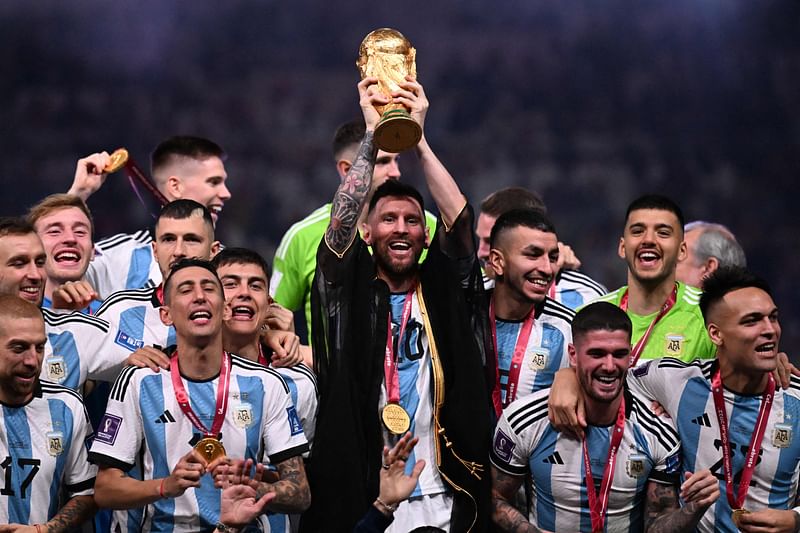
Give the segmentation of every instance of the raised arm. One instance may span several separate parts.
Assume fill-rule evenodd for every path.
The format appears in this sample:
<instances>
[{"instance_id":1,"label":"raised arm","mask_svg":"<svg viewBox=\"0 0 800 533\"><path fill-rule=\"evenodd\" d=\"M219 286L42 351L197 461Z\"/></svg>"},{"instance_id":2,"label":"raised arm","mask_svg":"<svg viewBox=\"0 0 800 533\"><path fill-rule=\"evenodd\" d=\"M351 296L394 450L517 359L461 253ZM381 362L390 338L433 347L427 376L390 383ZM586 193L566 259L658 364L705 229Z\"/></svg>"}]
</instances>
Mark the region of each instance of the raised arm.
<instances>
[{"instance_id":1,"label":"raised arm","mask_svg":"<svg viewBox=\"0 0 800 533\"><path fill-rule=\"evenodd\" d=\"M424 132L416 148L416 152L421 164L428 188L441 214L443 220L447 228L451 228L456 219L466 204L466 199L452 176L434 153L427 141L424 131L424 125L429 103L422 86L415 78L408 76L400 91L394 93L395 102L404 104L409 109L412 116L419 124Z\"/></svg>"},{"instance_id":2,"label":"raised arm","mask_svg":"<svg viewBox=\"0 0 800 533\"><path fill-rule=\"evenodd\" d=\"M356 235L359 216L370 192L377 149L374 143L374 129L380 117L375 108L376 104L381 105L389 102L375 87L369 87L377 83L377 78L366 77L358 85L360 103L365 120L366 130L365 135L352 166L342 181L334 196L331 212L331 219L325 234L325 242L334 253L344 254Z\"/></svg>"},{"instance_id":3,"label":"raised arm","mask_svg":"<svg viewBox=\"0 0 800 533\"><path fill-rule=\"evenodd\" d=\"M110 155L104 151L103 152L95 153L78 160L73 182L67 193L79 197L85 201L102 186L107 176L103 170L110 160Z\"/></svg>"}]
</instances>

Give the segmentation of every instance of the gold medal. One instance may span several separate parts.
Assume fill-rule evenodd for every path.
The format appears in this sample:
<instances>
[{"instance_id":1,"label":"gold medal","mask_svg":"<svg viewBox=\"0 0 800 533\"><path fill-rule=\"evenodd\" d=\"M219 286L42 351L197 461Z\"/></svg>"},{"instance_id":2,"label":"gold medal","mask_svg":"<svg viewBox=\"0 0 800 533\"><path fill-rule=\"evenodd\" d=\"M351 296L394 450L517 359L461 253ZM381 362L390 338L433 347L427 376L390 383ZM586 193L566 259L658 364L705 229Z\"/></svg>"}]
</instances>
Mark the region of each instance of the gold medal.
<instances>
[{"instance_id":1,"label":"gold medal","mask_svg":"<svg viewBox=\"0 0 800 533\"><path fill-rule=\"evenodd\" d=\"M749 514L749 511L743 508L741 508L732 510L732 520L737 528L742 528L740 523L741 517L745 514Z\"/></svg>"},{"instance_id":2,"label":"gold medal","mask_svg":"<svg viewBox=\"0 0 800 533\"><path fill-rule=\"evenodd\" d=\"M382 421L390 433L397 435L403 435L410 427L410 417L403 407L395 403L389 403L382 409Z\"/></svg>"},{"instance_id":3,"label":"gold medal","mask_svg":"<svg viewBox=\"0 0 800 533\"><path fill-rule=\"evenodd\" d=\"M206 437L197 442L194 448L208 463L218 458L223 457L227 454L224 448L218 439L211 437Z\"/></svg>"},{"instance_id":4,"label":"gold medal","mask_svg":"<svg viewBox=\"0 0 800 533\"><path fill-rule=\"evenodd\" d=\"M118 171L127 161L129 156L127 150L123 148L119 148L112 153L109 160L108 164L104 167L103 172L106 173L113 173Z\"/></svg>"}]
</instances>

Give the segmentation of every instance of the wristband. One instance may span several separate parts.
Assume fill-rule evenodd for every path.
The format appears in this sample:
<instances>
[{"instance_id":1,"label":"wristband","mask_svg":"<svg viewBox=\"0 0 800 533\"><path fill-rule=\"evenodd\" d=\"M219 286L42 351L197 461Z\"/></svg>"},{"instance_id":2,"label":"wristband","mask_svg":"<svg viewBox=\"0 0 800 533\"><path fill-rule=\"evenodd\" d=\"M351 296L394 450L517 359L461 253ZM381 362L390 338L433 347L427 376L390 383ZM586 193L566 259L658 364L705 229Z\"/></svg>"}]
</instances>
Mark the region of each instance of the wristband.
<instances>
[{"instance_id":1,"label":"wristband","mask_svg":"<svg viewBox=\"0 0 800 533\"><path fill-rule=\"evenodd\" d=\"M165 499L164 486L166 479L167 478L162 478L159 489L159 495L161 499Z\"/></svg>"},{"instance_id":2,"label":"wristband","mask_svg":"<svg viewBox=\"0 0 800 533\"><path fill-rule=\"evenodd\" d=\"M376 497L376 503L377 503L391 514L392 513L394 513L397 509L399 504L390 505L384 502L379 498L381 497Z\"/></svg>"}]
</instances>

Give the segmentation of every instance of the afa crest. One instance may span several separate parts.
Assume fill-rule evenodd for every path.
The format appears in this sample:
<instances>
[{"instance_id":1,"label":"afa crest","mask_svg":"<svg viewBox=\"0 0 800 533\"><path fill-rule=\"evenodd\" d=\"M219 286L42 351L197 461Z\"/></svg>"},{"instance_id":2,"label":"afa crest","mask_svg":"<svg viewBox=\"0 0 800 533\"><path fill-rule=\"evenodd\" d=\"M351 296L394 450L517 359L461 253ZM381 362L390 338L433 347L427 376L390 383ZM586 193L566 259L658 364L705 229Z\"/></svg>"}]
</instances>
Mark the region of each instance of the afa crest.
<instances>
[{"instance_id":1,"label":"afa crest","mask_svg":"<svg viewBox=\"0 0 800 533\"><path fill-rule=\"evenodd\" d=\"M665 352L670 356L678 356L682 353L684 344L684 336L680 334L671 333L666 335Z\"/></svg>"},{"instance_id":2,"label":"afa crest","mask_svg":"<svg viewBox=\"0 0 800 533\"><path fill-rule=\"evenodd\" d=\"M633 478L638 478L645 475L646 459L644 455L634 454L635 455L630 455L626 464L626 471L628 475Z\"/></svg>"},{"instance_id":3,"label":"afa crest","mask_svg":"<svg viewBox=\"0 0 800 533\"><path fill-rule=\"evenodd\" d=\"M59 356L54 356L46 359L46 373L48 380L58 383L62 383L67 378L68 372L66 363L63 357Z\"/></svg>"},{"instance_id":4,"label":"afa crest","mask_svg":"<svg viewBox=\"0 0 800 533\"><path fill-rule=\"evenodd\" d=\"M777 448L788 448L792 439L792 426L788 424L775 424L773 431L773 445Z\"/></svg>"},{"instance_id":5,"label":"afa crest","mask_svg":"<svg viewBox=\"0 0 800 533\"><path fill-rule=\"evenodd\" d=\"M532 370L541 370L546 369L550 351L549 349L542 347L533 347L528 350L527 356L529 360L529 368Z\"/></svg>"},{"instance_id":6,"label":"afa crest","mask_svg":"<svg viewBox=\"0 0 800 533\"><path fill-rule=\"evenodd\" d=\"M52 456L57 456L61 454L64 450L64 437L63 433L59 432L48 432L47 435L47 449L48 453Z\"/></svg>"},{"instance_id":7,"label":"afa crest","mask_svg":"<svg viewBox=\"0 0 800 533\"><path fill-rule=\"evenodd\" d=\"M249 428L253 423L253 413L251 405L246 403L235 406L233 412L233 416L235 425L240 428Z\"/></svg>"}]
</instances>

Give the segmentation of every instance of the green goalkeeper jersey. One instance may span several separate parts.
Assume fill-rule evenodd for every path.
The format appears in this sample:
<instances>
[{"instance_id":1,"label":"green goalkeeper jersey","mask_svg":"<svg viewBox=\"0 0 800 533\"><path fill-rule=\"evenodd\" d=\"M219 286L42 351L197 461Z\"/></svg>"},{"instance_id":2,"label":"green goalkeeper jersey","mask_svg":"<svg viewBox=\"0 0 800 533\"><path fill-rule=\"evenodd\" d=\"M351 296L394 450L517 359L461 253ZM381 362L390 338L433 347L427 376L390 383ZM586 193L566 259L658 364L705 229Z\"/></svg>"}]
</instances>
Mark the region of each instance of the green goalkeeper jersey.
<instances>
[{"instance_id":1,"label":"green goalkeeper jersey","mask_svg":"<svg viewBox=\"0 0 800 533\"><path fill-rule=\"evenodd\" d=\"M273 273L270 282L270 292L276 302L292 311L296 311L303 307L310 340L311 318L311 305L310 301L311 287L315 271L317 249L330 221L330 213L332 204L328 203L318 208L302 220L292 225L283 237L274 257ZM426 210L426 224L432 237L435 233L437 218ZM423 250L420 261L424 260L427 250Z\"/></svg>"},{"instance_id":2,"label":"green goalkeeper jersey","mask_svg":"<svg viewBox=\"0 0 800 533\"><path fill-rule=\"evenodd\" d=\"M661 318L654 328L640 357L639 361L667 357L677 358L687 362L697 359L713 359L716 355L716 348L708 335L699 305L699 300L702 293L700 289L677 282L678 290L675 304L666 315ZM633 325L632 343L635 345L642 337L659 312L644 316L633 313L629 308L626 312ZM624 286L601 297L597 301L606 301L619 306L622 299L628 288Z\"/></svg>"}]
</instances>

